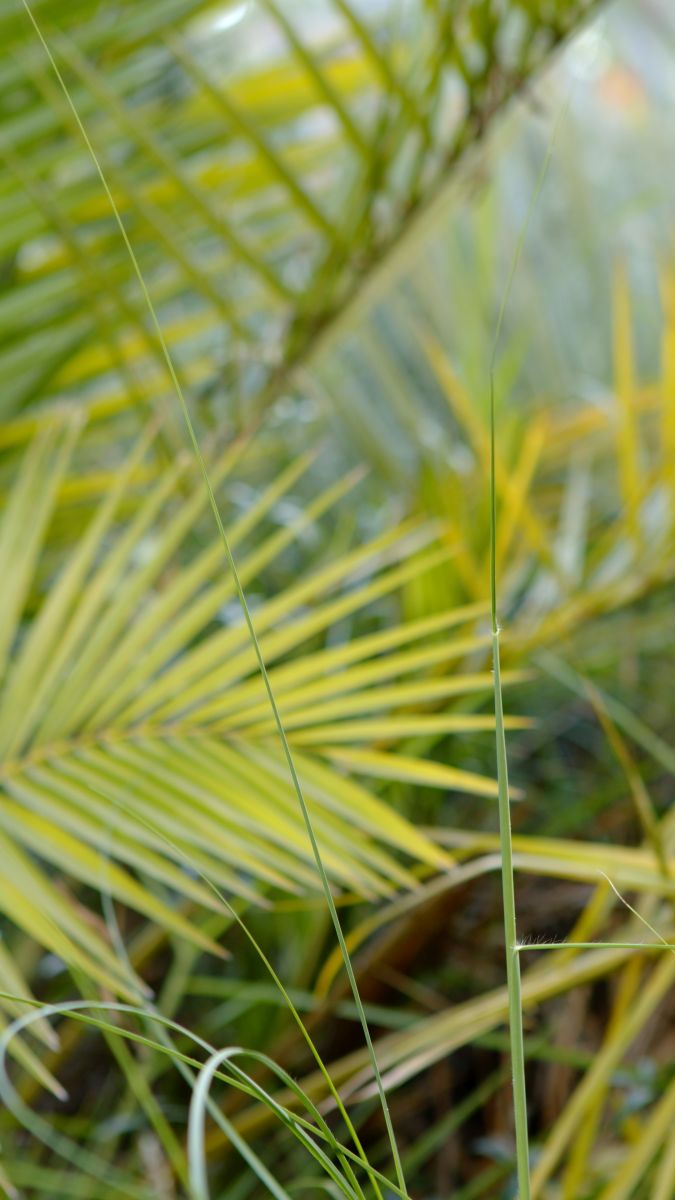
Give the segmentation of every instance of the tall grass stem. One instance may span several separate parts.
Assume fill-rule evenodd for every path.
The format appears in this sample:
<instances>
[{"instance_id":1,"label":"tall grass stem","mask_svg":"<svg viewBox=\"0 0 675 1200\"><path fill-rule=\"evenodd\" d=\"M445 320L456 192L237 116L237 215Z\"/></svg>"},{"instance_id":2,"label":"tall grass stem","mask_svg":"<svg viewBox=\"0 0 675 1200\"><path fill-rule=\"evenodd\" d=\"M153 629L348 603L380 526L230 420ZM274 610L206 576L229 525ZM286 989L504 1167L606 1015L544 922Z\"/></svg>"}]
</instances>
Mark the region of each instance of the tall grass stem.
<instances>
[{"instance_id":1,"label":"tall grass stem","mask_svg":"<svg viewBox=\"0 0 675 1200\"><path fill-rule=\"evenodd\" d=\"M511 1057L518 1189L519 1200L530 1200L529 1144L520 962L518 946L508 770L501 681L500 650L500 633L497 598L497 482L495 384L495 366L506 308L531 217L542 187L549 166L559 122L565 110L565 105L558 116L528 207L514 251L498 315L489 370L490 413L490 584L498 801L504 929L508 999L509 1039Z\"/></svg>"},{"instance_id":2,"label":"tall grass stem","mask_svg":"<svg viewBox=\"0 0 675 1200\"><path fill-rule=\"evenodd\" d=\"M329 882L290 747L283 725L244 591L240 579L183 390L144 277L105 173L56 61L45 39L27 0L22 0L22 5L44 50L80 131L111 208L148 310L157 341L178 401L189 438L204 484L232 577L246 626L250 636L278 735L280 739L294 790L297 798L340 949L362 1028L381 1105L399 1188L405 1194L406 1188L399 1151L383 1084L365 1012Z\"/></svg>"}]
</instances>

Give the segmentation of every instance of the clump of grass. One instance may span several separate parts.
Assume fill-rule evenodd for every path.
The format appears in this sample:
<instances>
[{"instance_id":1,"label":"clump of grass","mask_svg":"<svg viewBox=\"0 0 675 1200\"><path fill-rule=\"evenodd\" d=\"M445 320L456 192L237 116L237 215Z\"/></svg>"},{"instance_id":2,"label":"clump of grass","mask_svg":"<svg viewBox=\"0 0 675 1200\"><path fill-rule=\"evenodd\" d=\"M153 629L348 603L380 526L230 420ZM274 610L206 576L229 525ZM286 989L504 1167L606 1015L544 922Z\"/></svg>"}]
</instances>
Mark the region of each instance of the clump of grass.
<instances>
[{"instance_id":1,"label":"clump of grass","mask_svg":"<svg viewBox=\"0 0 675 1200\"><path fill-rule=\"evenodd\" d=\"M291 1200L286 1189L277 1181L222 1111L209 1100L209 1088L215 1077L268 1108L274 1117L294 1136L327 1176L349 1200L366 1200L353 1167L363 1168L377 1195L382 1196L380 1184L404 1200L408 1195L373 1168L364 1156L339 1143L316 1105L285 1070L264 1053L233 1046L218 1050L188 1028L147 1006L87 999L45 1004L3 992L1 997L31 1005L34 1010L14 1020L0 1038L0 1096L22 1126L58 1156L91 1177L116 1186L119 1196L135 1196L124 1173L113 1170L107 1161L54 1128L51 1122L37 1115L25 1104L12 1084L7 1069L7 1053L13 1038L38 1020L60 1016L78 1021L108 1036L129 1041L171 1059L192 1089L188 1134L188 1164L190 1193L197 1200L209 1200L204 1143L204 1116L207 1109L263 1185L279 1200ZM279 1080L307 1113L307 1118L288 1108L234 1060L249 1057ZM151 1022L159 1032L155 1037L139 1033L92 1013L134 1017ZM172 1034L207 1053L206 1062L178 1048ZM329 1156L327 1150L334 1154L339 1166Z\"/></svg>"}]
</instances>

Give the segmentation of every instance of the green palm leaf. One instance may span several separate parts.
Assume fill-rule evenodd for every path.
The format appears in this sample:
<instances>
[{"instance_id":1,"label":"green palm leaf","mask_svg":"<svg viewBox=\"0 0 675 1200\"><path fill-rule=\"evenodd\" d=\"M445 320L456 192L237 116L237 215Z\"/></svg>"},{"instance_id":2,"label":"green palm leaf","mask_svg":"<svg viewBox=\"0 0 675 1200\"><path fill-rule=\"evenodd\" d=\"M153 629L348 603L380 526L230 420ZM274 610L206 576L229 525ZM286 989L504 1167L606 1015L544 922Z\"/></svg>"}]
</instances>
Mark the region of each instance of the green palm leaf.
<instances>
[{"instance_id":1,"label":"green palm leaf","mask_svg":"<svg viewBox=\"0 0 675 1200\"><path fill-rule=\"evenodd\" d=\"M234 587L224 575L217 541L190 553L190 535L207 502L193 467L180 459L146 485L129 509L129 482L153 453L154 430L143 434L73 545L43 567L46 540L58 512L80 422L77 417L48 425L21 459L0 527L0 566L10 583L2 596L4 665L0 694L0 745L3 798L0 826L6 872L0 908L67 963L118 992L127 992L112 948L87 924L75 892L56 888L54 873L111 896L206 950L216 948L167 896L213 908L214 896L184 866L188 862L231 893L255 901L272 889L305 894L318 886L309 842L263 696L245 625L227 609ZM334 767L339 761L358 775L392 777L494 796L494 781L407 757L398 771L390 749L448 699L489 692L490 674L471 667L486 651L485 637L475 631L485 609L479 604L321 649L335 624L448 558L429 527L410 521L322 565L257 607L256 624L282 715L288 727L326 867L335 887L374 897L417 885L410 863L444 867L450 857L364 786ZM250 584L315 521L358 484L359 472L329 486L285 527L270 530L267 518L317 456L310 453L288 466L229 527L244 584ZM242 451L239 443L214 456L210 474L221 491ZM469 712L433 719L448 730L478 732L490 722ZM382 712L389 750L366 749L373 736L356 715ZM329 720L325 740L315 734Z\"/></svg>"},{"instance_id":2,"label":"green palm leaf","mask_svg":"<svg viewBox=\"0 0 675 1200\"><path fill-rule=\"evenodd\" d=\"M114 20L114 54L109 13L89 0L74 6L35 4L35 12L93 141L128 228L177 362L191 385L207 393L220 389L219 361L232 391L258 403L274 399L291 372L306 365L361 291L364 278L379 275L425 218L430 200L440 194L464 151L546 55L592 5L581 0L557 10L544 3L510 3L497 19L491 0L465 6L413 5L397 24L386 7L374 18L344 0L330 0L302 16L280 0L247 9L241 24L220 28L218 10L207 0L120 6ZM0 200L0 246L12 295L0 356L5 420L32 406L76 396L93 417L149 402L163 374L122 248L74 122L20 4L7 5L0 21L3 44L0 156L7 168Z\"/></svg>"}]
</instances>

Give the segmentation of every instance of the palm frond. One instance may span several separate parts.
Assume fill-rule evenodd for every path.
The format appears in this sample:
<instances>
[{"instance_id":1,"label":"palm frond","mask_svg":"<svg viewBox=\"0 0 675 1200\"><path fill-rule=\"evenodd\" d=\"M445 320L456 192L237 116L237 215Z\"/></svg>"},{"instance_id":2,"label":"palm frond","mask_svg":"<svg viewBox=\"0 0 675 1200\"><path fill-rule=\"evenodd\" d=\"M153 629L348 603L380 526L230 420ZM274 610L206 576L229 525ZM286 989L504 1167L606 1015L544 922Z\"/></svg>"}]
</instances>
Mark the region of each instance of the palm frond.
<instances>
[{"instance_id":1,"label":"palm frond","mask_svg":"<svg viewBox=\"0 0 675 1200\"><path fill-rule=\"evenodd\" d=\"M317 888L312 853L263 697L247 630L232 608L233 591L216 541L192 552L190 535L207 501L192 464L179 458L143 488L127 513L129 481L153 452L156 428L144 432L74 543L41 566L46 539L63 499L61 485L77 445L78 415L46 426L19 461L0 527L0 565L10 583L3 595L4 671L0 688L0 745L3 798L0 819L5 879L0 908L41 944L106 987L127 994L120 964L107 940L89 925L73 887L103 891L203 949L218 949L169 897L178 896L204 909L217 904L207 887L185 868L186 861L231 893L255 902L275 890L301 894ZM480 603L331 646L324 641L339 620L362 610L448 557L431 527L411 520L323 564L256 608L256 624L281 712L287 724L327 870L336 887L372 897L417 885L410 864L445 867L450 855L349 774L413 780L492 797L494 781L473 773L394 757L388 752L416 727L478 734L490 723L470 710L442 716L445 701L489 693L490 675L473 667L486 653L485 637L476 630L485 610ZM229 526L243 581L249 586L316 521L358 485L360 472L332 484L283 528L268 527L270 515L316 459L309 452L287 467ZM212 458L213 484L225 490L242 448L239 443ZM356 721L358 714L384 712L388 749L368 749L383 729ZM55 873L69 878L71 891L56 885ZM329 721L325 740L316 730Z\"/></svg>"},{"instance_id":2,"label":"palm frond","mask_svg":"<svg viewBox=\"0 0 675 1200\"><path fill-rule=\"evenodd\" d=\"M662 372L646 383L638 378L630 349L635 317L624 277L617 273L613 309L615 327L614 382L597 403L569 402L554 409L538 398L527 402L508 398L510 368L507 361L504 388L503 433L497 450L496 479L499 524L497 563L508 630L503 652L510 665L521 664L523 654L570 634L586 617L596 617L633 604L638 598L667 585L673 575L675 528L671 503L672 467L663 454L661 438L669 436L673 405L669 385L669 347L673 337L672 314L664 310ZM373 352L372 334L377 330L377 315L349 335L350 354L341 356L339 395L327 359L320 365L328 401L340 404L343 416L369 405L379 452L388 472L415 472L414 489L419 510L439 515L454 553L447 563L406 587L409 616L420 618L451 604L477 603L484 596L488 557L489 512L484 481L489 475L489 426L482 389L473 388L466 364L460 368L435 323L407 298L387 306L392 375L400 365L411 373L423 370L429 410L421 419L409 399L418 393L411 388L399 413L386 368L387 355ZM387 444L390 428L400 443L406 420L431 423L427 443L418 438L416 460L406 465ZM363 431L353 428L365 452ZM363 373L366 358L374 370Z\"/></svg>"},{"instance_id":3,"label":"palm frond","mask_svg":"<svg viewBox=\"0 0 675 1200\"><path fill-rule=\"evenodd\" d=\"M414 4L396 23L386 6L374 18L342 0L328 0L303 19L282 0L248 8L240 25L220 30L217 10L206 0L144 5L142 16L127 2L116 13L112 54L110 16L90 0L67 10L39 3L34 8L88 129L132 238L179 366L194 390L217 394L222 413L221 373L226 371L228 389L257 403L274 399L292 371L307 364L328 331L422 221L465 151L483 132L500 108L591 6L591 0L576 0L561 12L544 3L510 3L497 22L490 0L460 8ZM150 404L153 378L164 379L124 254L72 118L20 6L12 4L1 19L4 47L1 155L7 168L0 203L5 282L13 289L12 316L0 354L4 420L36 407L76 397L94 417ZM179 331L186 320L198 335L186 340ZM111 395L104 405L98 396L103 385Z\"/></svg>"}]
</instances>

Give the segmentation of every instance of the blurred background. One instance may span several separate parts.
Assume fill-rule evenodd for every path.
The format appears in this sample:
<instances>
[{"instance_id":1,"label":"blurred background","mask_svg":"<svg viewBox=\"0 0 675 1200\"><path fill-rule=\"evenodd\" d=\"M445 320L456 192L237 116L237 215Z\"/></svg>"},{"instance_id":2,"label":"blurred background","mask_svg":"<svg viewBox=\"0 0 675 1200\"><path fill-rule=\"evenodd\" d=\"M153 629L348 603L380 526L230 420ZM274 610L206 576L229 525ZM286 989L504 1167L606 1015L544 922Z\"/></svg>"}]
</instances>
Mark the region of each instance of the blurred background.
<instances>
[{"instance_id":1,"label":"blurred background","mask_svg":"<svg viewBox=\"0 0 675 1200\"><path fill-rule=\"evenodd\" d=\"M667 0L473 0L251 0L35 1L3 4L0 106L0 566L7 581L0 652L1 842L7 867L0 963L2 989L59 1004L75 996L137 997L141 979L152 987L160 1010L218 1046L234 1043L264 1051L311 1090L313 1063L250 944L200 886L202 868L232 897L289 990L353 1110L372 1163L387 1172L387 1141L311 858L194 463L165 349L186 397L316 816L415 1197L515 1197L499 878L489 646L489 393L498 312L512 277L495 359L498 602L503 626L520 935L535 941L672 941L675 498L675 10ZM675 1197L672 954L555 950L523 955L534 1194L554 1200ZM60 1050L47 1029L12 1038L13 1078L23 1098L69 1141L69 1154L10 1106L0 1119L7 1195L176 1197L190 1194L184 1137L190 1091L157 1051L121 1049L56 1015ZM222 1088L223 1108L288 1194L334 1195L283 1128ZM270 1191L213 1125L206 1137L213 1195L234 1200ZM111 195L138 262L134 267L110 204Z\"/></svg>"}]
</instances>

